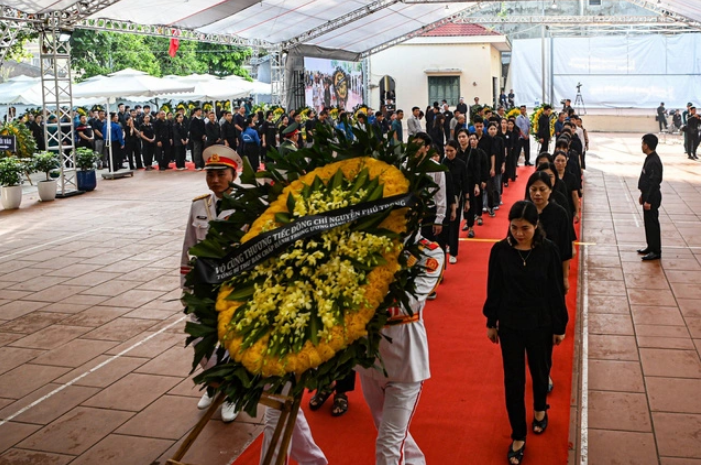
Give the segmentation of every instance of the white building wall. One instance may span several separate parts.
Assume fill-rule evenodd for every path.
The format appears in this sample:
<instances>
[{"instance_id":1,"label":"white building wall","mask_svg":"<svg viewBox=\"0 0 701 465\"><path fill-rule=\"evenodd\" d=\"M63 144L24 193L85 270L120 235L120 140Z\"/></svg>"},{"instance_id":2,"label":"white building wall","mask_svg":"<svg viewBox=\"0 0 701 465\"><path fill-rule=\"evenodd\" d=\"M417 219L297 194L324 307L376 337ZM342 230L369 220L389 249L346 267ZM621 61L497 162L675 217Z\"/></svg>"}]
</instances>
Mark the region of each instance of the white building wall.
<instances>
[{"instance_id":1,"label":"white building wall","mask_svg":"<svg viewBox=\"0 0 701 465\"><path fill-rule=\"evenodd\" d=\"M460 43L456 44L434 43L406 43L387 49L370 57L370 102L366 103L375 110L379 109L380 99L380 80L386 75L393 77L396 85L397 109L403 109L407 114L414 105L424 109L430 104L428 94L428 75L460 75L460 93L470 106L475 96L479 97L481 103L492 103L492 75L501 79L501 54L489 43ZM430 38L446 40L450 38Z\"/></svg>"}]
</instances>

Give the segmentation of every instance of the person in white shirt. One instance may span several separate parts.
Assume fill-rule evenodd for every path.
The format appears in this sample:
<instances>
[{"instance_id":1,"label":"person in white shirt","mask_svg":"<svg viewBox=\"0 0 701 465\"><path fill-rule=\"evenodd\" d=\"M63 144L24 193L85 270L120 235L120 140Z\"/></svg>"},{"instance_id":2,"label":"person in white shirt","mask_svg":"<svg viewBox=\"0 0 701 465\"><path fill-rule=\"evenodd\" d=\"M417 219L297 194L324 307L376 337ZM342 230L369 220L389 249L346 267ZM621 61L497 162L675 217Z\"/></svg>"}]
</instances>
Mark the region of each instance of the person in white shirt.
<instances>
[{"instance_id":1,"label":"person in white shirt","mask_svg":"<svg viewBox=\"0 0 701 465\"><path fill-rule=\"evenodd\" d=\"M369 407L378 433L375 445L375 465L396 465L401 464L426 465L426 458L409 431L410 422L416 410L424 381L430 378L428 344L423 315L427 297L433 293L440 280L446 257L438 244L422 238L419 234L416 239L421 252L418 256L410 255L407 262L422 269L415 282L415 294L407 293L411 314L400 304L388 309L390 316L382 334L387 337L381 340L379 349L387 375L376 369L357 369L361 383L364 397Z\"/></svg>"},{"instance_id":2,"label":"person in white shirt","mask_svg":"<svg viewBox=\"0 0 701 465\"><path fill-rule=\"evenodd\" d=\"M418 133L422 131L420 119L419 120L420 108L418 107L412 107L412 115L407 121L407 129L409 137L415 137Z\"/></svg>"}]
</instances>

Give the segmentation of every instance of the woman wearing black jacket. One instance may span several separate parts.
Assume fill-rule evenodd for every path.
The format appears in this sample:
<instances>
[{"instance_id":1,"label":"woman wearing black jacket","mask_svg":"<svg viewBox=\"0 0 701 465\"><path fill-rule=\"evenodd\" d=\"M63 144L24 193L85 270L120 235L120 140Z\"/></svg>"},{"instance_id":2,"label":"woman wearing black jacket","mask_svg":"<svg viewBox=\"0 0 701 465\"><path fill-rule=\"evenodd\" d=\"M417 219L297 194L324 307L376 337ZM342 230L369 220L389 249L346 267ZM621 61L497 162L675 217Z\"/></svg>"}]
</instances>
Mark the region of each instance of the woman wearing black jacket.
<instances>
[{"instance_id":1,"label":"woman wearing black jacket","mask_svg":"<svg viewBox=\"0 0 701 465\"><path fill-rule=\"evenodd\" d=\"M189 142L188 135L188 131L184 124L184 117L182 114L178 113L175 118L175 122L173 126L173 140L175 156L176 169L180 171L185 170L186 149Z\"/></svg>"},{"instance_id":2,"label":"woman wearing black jacket","mask_svg":"<svg viewBox=\"0 0 701 465\"><path fill-rule=\"evenodd\" d=\"M430 123L428 123L427 132L432 139L434 148L439 155L442 161L444 154L444 125L445 117L439 113L434 117Z\"/></svg>"},{"instance_id":3,"label":"woman wearing black jacket","mask_svg":"<svg viewBox=\"0 0 701 465\"><path fill-rule=\"evenodd\" d=\"M503 361L506 404L512 431L512 443L507 452L508 463L516 465L523 462L526 443L527 427L525 402L526 368L526 358L533 383L534 411L532 429L535 434L544 434L548 424L548 406L546 402L549 370L549 355L553 344L558 345L564 340L568 319L567 309L562 292L562 268L557 246L546 239L538 220L538 210L532 202L520 201L514 204L509 214L509 230L506 238L492 246L489 262L487 298L482 312L487 319L487 336L494 344L500 344Z\"/></svg>"},{"instance_id":4,"label":"woman wearing black jacket","mask_svg":"<svg viewBox=\"0 0 701 465\"><path fill-rule=\"evenodd\" d=\"M155 130L152 124L150 115L144 115L142 124L139 129L141 140L142 138L142 154L144 167L146 171L150 171L153 169L152 164L156 146L156 137Z\"/></svg>"},{"instance_id":5,"label":"woman wearing black jacket","mask_svg":"<svg viewBox=\"0 0 701 465\"><path fill-rule=\"evenodd\" d=\"M466 220L466 224L462 229L468 231L468 237L472 238L475 236L473 228L476 218L482 207L480 200L482 169L481 163L483 158L486 158L486 154L477 147L478 142L475 135L469 135L467 129L460 129L457 133L458 146L457 153L457 157L465 163L466 167L467 181L469 188L464 194L468 197L463 208L463 215Z\"/></svg>"},{"instance_id":6,"label":"woman wearing black jacket","mask_svg":"<svg viewBox=\"0 0 701 465\"><path fill-rule=\"evenodd\" d=\"M504 120L506 125L506 131L504 132L506 155L506 168L505 173L504 186L508 187L509 181L514 182L516 179L517 159L518 157L517 150L519 138L519 131L513 118L506 120Z\"/></svg>"}]
</instances>

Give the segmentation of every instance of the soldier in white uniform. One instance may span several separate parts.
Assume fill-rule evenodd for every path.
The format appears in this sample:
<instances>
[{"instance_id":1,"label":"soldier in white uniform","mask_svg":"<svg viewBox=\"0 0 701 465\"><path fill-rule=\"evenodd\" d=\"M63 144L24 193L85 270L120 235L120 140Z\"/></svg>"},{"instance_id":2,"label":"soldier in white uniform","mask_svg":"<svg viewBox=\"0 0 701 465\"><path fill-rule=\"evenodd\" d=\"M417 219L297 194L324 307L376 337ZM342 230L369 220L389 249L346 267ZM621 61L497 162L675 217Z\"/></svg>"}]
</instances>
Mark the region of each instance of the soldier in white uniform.
<instances>
[{"instance_id":1,"label":"soldier in white uniform","mask_svg":"<svg viewBox=\"0 0 701 465\"><path fill-rule=\"evenodd\" d=\"M428 344L423 315L426 299L435 289L439 282L444 265L445 257L444 253L437 243L420 238L419 245L423 252L420 257L409 257L409 265L426 267L416 280L416 297L408 295L413 315L409 315L402 305L390 308L390 319L383 332L392 342L382 339L379 350L387 372L387 377L378 369L357 369L360 379L364 396L371 411L378 434L376 441L376 465L426 465L425 457L409 432L409 426L416 409L424 381L430 378Z\"/></svg>"},{"instance_id":2,"label":"soldier in white uniform","mask_svg":"<svg viewBox=\"0 0 701 465\"><path fill-rule=\"evenodd\" d=\"M238 171L243 165L241 158L235 151L222 145L214 145L206 149L203 154L208 186L212 193L196 197L192 204L186 230L181 261L181 287L185 287L185 276L191 270L189 249L206 237L210 221L217 219L226 220L234 210L221 210L219 205L223 195L231 192L231 185L237 178ZM302 465L327 465L328 461L321 450L315 443L303 412L301 409L298 414L288 455ZM280 412L276 410L268 408L265 414L264 438L261 461L269 446ZM225 402L222 406L222 421L227 422L234 421L238 415L235 403ZM198 404L198 408L207 409L215 399L205 392ZM208 369L216 364L216 360L209 359L202 362L203 369Z\"/></svg>"},{"instance_id":3,"label":"soldier in white uniform","mask_svg":"<svg viewBox=\"0 0 701 465\"><path fill-rule=\"evenodd\" d=\"M185 288L185 275L191 270L189 250L192 246L205 239L209 228L210 221L217 219L225 220L232 214L234 210L221 210L220 206L223 195L231 192L231 185L237 178L237 172L243 165L240 157L235 151L222 145L214 145L206 149L203 154L205 165L207 184L211 193L196 197L192 203L186 228L181 259L181 287ZM234 421L238 415L235 403L226 402L222 405L221 414L222 420L226 423ZM205 392L196 406L200 409L205 409L209 407L214 399ZM216 364L216 360L209 359L201 362L204 369L210 368ZM191 321L197 322L195 316L191 315ZM196 340L193 345L197 344Z\"/></svg>"}]
</instances>

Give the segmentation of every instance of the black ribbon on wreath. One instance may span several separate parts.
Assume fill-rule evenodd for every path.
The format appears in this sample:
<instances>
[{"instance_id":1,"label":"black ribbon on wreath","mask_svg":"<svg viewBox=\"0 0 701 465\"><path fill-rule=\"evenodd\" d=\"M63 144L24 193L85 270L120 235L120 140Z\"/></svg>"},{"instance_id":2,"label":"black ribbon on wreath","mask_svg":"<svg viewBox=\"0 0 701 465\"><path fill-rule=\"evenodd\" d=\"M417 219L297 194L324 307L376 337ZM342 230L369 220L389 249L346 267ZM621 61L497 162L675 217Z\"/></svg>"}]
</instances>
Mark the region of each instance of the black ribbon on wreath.
<instances>
[{"instance_id":1,"label":"black ribbon on wreath","mask_svg":"<svg viewBox=\"0 0 701 465\"><path fill-rule=\"evenodd\" d=\"M347 224L372 215L399 208L412 207L417 201L416 196L412 193L397 195L334 210L315 215L305 216L271 231L261 234L241 245L222 259L200 258L195 262L195 272L203 283L220 284L245 271L249 270L269 258L276 255L298 240L317 235L322 232Z\"/></svg>"}]
</instances>

